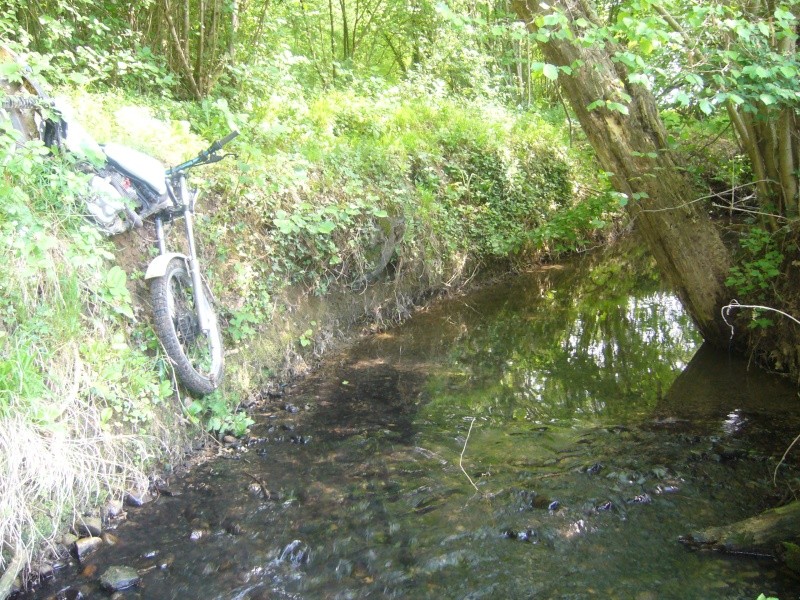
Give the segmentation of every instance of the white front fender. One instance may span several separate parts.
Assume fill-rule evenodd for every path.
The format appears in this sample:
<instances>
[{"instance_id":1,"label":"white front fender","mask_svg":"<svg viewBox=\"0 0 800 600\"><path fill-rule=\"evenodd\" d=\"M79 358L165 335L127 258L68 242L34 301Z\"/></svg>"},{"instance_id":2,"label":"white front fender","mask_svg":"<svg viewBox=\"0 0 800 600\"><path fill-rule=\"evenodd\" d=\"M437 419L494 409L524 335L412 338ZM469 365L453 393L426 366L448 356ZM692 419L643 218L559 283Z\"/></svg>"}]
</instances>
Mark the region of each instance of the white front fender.
<instances>
[{"instance_id":1,"label":"white front fender","mask_svg":"<svg viewBox=\"0 0 800 600\"><path fill-rule=\"evenodd\" d=\"M153 259L149 265L145 274L145 280L147 280L158 277L164 276L166 272L167 266L172 259L179 258L187 262L187 272L188 270L188 259L185 255L178 253L165 253Z\"/></svg>"}]
</instances>

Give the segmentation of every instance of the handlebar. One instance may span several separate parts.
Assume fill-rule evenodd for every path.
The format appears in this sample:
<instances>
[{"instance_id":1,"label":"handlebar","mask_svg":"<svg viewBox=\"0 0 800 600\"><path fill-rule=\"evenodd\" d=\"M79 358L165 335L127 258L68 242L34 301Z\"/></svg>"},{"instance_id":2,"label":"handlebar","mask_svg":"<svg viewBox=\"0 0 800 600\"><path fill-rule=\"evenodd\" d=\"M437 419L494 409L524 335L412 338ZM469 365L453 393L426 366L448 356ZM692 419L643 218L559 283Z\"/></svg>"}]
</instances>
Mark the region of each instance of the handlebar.
<instances>
[{"instance_id":1,"label":"handlebar","mask_svg":"<svg viewBox=\"0 0 800 600\"><path fill-rule=\"evenodd\" d=\"M218 156L216 153L241 133L237 130L233 130L226 136L212 143L208 149L200 152L196 157L177 166L171 168L167 170L167 175L172 175L199 165L217 162L229 155Z\"/></svg>"},{"instance_id":2,"label":"handlebar","mask_svg":"<svg viewBox=\"0 0 800 600\"><path fill-rule=\"evenodd\" d=\"M206 152L212 154L220 150L220 149L238 136L240 132L237 130L233 130L227 135L223 138L219 140L214 142Z\"/></svg>"}]
</instances>

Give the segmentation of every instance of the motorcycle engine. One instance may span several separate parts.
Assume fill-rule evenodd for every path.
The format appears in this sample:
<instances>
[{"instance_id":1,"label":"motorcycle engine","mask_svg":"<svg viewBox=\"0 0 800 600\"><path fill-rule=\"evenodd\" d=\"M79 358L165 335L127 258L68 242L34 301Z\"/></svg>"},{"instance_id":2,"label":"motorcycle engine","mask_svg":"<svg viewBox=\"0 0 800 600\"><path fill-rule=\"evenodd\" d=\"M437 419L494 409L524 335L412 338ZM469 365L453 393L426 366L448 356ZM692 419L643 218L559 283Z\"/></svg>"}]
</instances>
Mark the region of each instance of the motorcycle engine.
<instances>
[{"instance_id":1,"label":"motorcycle engine","mask_svg":"<svg viewBox=\"0 0 800 600\"><path fill-rule=\"evenodd\" d=\"M127 210L126 203L136 199L135 191L128 184L129 194L120 174L112 171L98 174L92 177L90 182L91 194L86 200L86 205L90 216L102 231L110 235L121 233L131 228L132 224L124 218Z\"/></svg>"}]
</instances>

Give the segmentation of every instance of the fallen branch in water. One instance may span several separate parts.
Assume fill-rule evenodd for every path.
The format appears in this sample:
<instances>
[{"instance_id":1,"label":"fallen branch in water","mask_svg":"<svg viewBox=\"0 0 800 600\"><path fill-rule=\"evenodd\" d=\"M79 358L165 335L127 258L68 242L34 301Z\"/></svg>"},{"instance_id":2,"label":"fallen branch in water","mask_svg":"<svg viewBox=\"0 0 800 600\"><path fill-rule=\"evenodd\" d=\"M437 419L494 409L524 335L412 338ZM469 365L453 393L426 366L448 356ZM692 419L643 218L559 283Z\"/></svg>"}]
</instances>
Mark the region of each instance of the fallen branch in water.
<instances>
[{"instance_id":1,"label":"fallen branch in water","mask_svg":"<svg viewBox=\"0 0 800 600\"><path fill-rule=\"evenodd\" d=\"M465 440L463 448L460 456L459 465L460 468L471 484L476 491L476 492L481 493L477 486L466 471L463 466L463 460L469 438L475 421L475 417L471 417L471 422L467 436Z\"/></svg>"},{"instance_id":2,"label":"fallen branch in water","mask_svg":"<svg viewBox=\"0 0 800 600\"><path fill-rule=\"evenodd\" d=\"M773 475L773 483L777 486L777 474L779 469L784 462L787 456L796 443L800 440L800 434L797 435L785 451L779 462L776 466Z\"/></svg>"},{"instance_id":3,"label":"fallen branch in water","mask_svg":"<svg viewBox=\"0 0 800 600\"><path fill-rule=\"evenodd\" d=\"M678 538L681 542L693 549L705 549L757 556L771 555L773 545L796 538L800 526L800 501L795 501L786 505L766 511L758 515L726 526L712 527Z\"/></svg>"},{"instance_id":4,"label":"fallen branch in water","mask_svg":"<svg viewBox=\"0 0 800 600\"><path fill-rule=\"evenodd\" d=\"M267 500L272 500L272 495L262 480L254 475L250 473L244 473L249 477L258 485L262 493L263 497Z\"/></svg>"},{"instance_id":5,"label":"fallen branch in water","mask_svg":"<svg viewBox=\"0 0 800 600\"><path fill-rule=\"evenodd\" d=\"M12 592L16 578L22 570L24 566L23 552L18 551L9 563L5 571L0 579L0 600L5 600Z\"/></svg>"}]
</instances>

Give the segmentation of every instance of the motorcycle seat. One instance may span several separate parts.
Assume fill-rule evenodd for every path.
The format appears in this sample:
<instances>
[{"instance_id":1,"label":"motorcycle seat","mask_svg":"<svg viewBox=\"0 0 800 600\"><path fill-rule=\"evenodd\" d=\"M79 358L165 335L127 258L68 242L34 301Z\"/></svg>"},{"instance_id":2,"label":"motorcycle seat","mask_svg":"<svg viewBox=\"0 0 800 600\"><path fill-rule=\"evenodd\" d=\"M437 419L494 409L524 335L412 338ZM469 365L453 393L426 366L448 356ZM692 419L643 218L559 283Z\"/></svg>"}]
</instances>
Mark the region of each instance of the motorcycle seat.
<instances>
[{"instance_id":1,"label":"motorcycle seat","mask_svg":"<svg viewBox=\"0 0 800 600\"><path fill-rule=\"evenodd\" d=\"M120 144L108 143L103 146L104 154L113 165L126 175L143 182L153 189L159 197L167 193L165 168L158 160L144 153Z\"/></svg>"}]
</instances>

